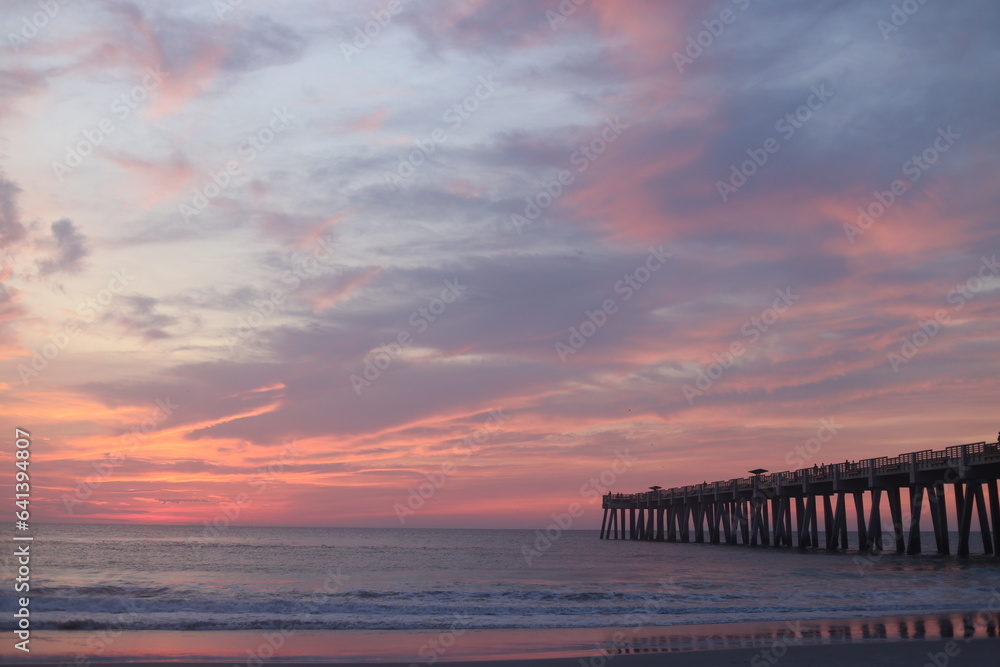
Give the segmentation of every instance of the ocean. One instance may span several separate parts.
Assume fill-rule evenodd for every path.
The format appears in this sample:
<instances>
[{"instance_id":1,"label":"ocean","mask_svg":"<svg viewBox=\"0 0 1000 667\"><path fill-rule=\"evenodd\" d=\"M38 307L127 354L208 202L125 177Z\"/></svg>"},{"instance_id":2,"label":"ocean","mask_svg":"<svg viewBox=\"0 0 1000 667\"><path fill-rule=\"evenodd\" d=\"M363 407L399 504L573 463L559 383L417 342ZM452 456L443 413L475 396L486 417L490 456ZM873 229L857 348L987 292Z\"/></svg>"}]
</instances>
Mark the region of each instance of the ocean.
<instances>
[{"instance_id":1,"label":"ocean","mask_svg":"<svg viewBox=\"0 0 1000 667\"><path fill-rule=\"evenodd\" d=\"M34 630L236 631L284 628L298 630L398 630L600 628L833 619L977 612L1000 604L1000 564L993 558L809 553L773 548L599 540L596 531L564 531L547 544L538 531L255 527L230 527L211 539L200 539L202 529L188 526L34 525L31 558L31 621ZM0 591L0 629L13 630L14 592L9 584ZM5 580L11 581L16 566L9 554L4 557Z\"/></svg>"}]
</instances>

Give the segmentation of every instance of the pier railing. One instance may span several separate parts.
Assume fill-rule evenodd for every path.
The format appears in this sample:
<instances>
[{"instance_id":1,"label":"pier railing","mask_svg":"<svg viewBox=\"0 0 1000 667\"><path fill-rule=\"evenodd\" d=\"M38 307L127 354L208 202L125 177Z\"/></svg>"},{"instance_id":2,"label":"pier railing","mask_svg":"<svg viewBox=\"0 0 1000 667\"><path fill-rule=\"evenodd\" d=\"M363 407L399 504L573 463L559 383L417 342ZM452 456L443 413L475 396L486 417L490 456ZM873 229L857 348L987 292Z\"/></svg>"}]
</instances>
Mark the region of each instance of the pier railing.
<instances>
[{"instance_id":1,"label":"pier railing","mask_svg":"<svg viewBox=\"0 0 1000 667\"><path fill-rule=\"evenodd\" d=\"M746 477L630 494L619 493L611 494L614 501L633 502L667 498L672 495L681 497L716 492L725 493L755 489L765 489L811 482L829 481L835 478L844 480L868 478L873 474L877 476L898 474L915 470L932 470L1000 460L1000 445L983 441L949 447L943 450L924 450L902 454L895 457L878 457L856 461L824 465L818 468L804 468L796 470L762 474L755 477Z\"/></svg>"}]
</instances>

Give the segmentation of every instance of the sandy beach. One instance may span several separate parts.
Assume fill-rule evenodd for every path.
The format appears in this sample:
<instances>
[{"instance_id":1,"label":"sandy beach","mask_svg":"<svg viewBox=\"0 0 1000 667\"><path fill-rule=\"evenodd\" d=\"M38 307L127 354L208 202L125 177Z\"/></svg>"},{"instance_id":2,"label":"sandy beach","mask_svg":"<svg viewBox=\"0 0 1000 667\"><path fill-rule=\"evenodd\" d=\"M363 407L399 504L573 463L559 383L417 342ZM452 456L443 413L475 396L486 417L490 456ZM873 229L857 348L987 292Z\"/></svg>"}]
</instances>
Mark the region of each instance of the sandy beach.
<instances>
[{"instance_id":1,"label":"sandy beach","mask_svg":"<svg viewBox=\"0 0 1000 667\"><path fill-rule=\"evenodd\" d=\"M920 616L646 627L429 631L114 631L103 630L68 632L42 631L33 635L31 655L16 654L9 645L0 648L0 658L39 665L97 664L172 665L226 664L253 667L312 664L363 665L511 665L604 667L609 663L628 665L813 665L1000 665L999 624L995 615L953 614L929 614Z\"/></svg>"},{"instance_id":2,"label":"sandy beach","mask_svg":"<svg viewBox=\"0 0 1000 667\"><path fill-rule=\"evenodd\" d=\"M788 666L832 667L846 665L868 665L884 667L932 665L936 667L953 666L987 667L1000 664L1000 650L995 641L977 639L971 642L938 640L929 641L869 643L826 646L793 646L780 658L763 656L759 649L733 649L679 653L633 654L612 656L606 660L622 667L649 667L661 665L680 667L705 667L747 665L754 667L777 664ZM582 665L600 666L606 664L600 660L564 657L557 658L517 660L511 659L476 661L443 661L452 666L499 667L515 665L521 667L578 667ZM171 662L172 667L196 667L200 665L232 664L224 661ZM129 662L130 667L163 667L164 661ZM314 662L310 664L369 665L373 662L346 663L331 660ZM266 662L269 667L295 667L303 662ZM404 662L386 663L378 662L385 667L412 667L418 663ZM93 660L90 665L120 665L124 661L109 661ZM55 667L61 663L33 663L40 665Z\"/></svg>"}]
</instances>

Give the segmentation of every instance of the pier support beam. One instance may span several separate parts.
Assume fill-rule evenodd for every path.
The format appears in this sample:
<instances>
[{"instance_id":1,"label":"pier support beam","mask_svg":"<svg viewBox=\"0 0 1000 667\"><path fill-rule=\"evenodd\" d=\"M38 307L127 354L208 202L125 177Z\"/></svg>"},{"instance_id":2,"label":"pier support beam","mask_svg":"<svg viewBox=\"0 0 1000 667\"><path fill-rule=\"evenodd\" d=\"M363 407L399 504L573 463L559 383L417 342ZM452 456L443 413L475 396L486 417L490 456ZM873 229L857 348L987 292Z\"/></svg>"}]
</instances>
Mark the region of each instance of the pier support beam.
<instances>
[{"instance_id":1,"label":"pier support beam","mask_svg":"<svg viewBox=\"0 0 1000 667\"><path fill-rule=\"evenodd\" d=\"M751 524L750 537L750 545L756 545L759 539L761 544L766 546L770 544L769 536L767 504L766 499L757 498L750 501Z\"/></svg>"},{"instance_id":2,"label":"pier support beam","mask_svg":"<svg viewBox=\"0 0 1000 667\"><path fill-rule=\"evenodd\" d=\"M960 482L955 484L956 490L956 504L958 505L957 499L960 494L962 495L961 510L959 510L958 528L959 530L959 543L957 549L957 555L961 557L965 557L969 555L970 551L969 544L969 538L971 530L971 521L974 497L970 490L971 483L967 483L963 494L959 489Z\"/></svg>"},{"instance_id":3,"label":"pier support beam","mask_svg":"<svg viewBox=\"0 0 1000 667\"><path fill-rule=\"evenodd\" d=\"M796 497L795 501L796 511L796 519L797 537L798 549L806 548L809 544L807 516L805 510L805 503L803 497Z\"/></svg>"},{"instance_id":4,"label":"pier support beam","mask_svg":"<svg viewBox=\"0 0 1000 667\"><path fill-rule=\"evenodd\" d=\"M922 485L910 485L911 509L909 527L909 538L906 553L912 555L921 553L920 532L920 520L923 502L924 488Z\"/></svg>"},{"instance_id":5,"label":"pier support beam","mask_svg":"<svg viewBox=\"0 0 1000 667\"><path fill-rule=\"evenodd\" d=\"M976 482L974 493L978 511L978 516L984 550L984 554L990 555L994 553L990 529L990 524L981 483Z\"/></svg>"},{"instance_id":6,"label":"pier support beam","mask_svg":"<svg viewBox=\"0 0 1000 667\"><path fill-rule=\"evenodd\" d=\"M932 519L937 551L938 555L948 555L950 551L948 532L948 521L946 509L946 498L943 486L939 485L932 485L927 487L927 491L930 511Z\"/></svg>"},{"instance_id":7,"label":"pier support beam","mask_svg":"<svg viewBox=\"0 0 1000 667\"><path fill-rule=\"evenodd\" d=\"M939 506L941 525L942 555L950 555L950 547L949 520L947 511L946 494L945 486L941 485L936 487L939 500Z\"/></svg>"},{"instance_id":8,"label":"pier support beam","mask_svg":"<svg viewBox=\"0 0 1000 667\"><path fill-rule=\"evenodd\" d=\"M863 496L863 492L853 492L856 514L858 537L858 549L863 552L868 551L868 531L866 526L865 519Z\"/></svg>"},{"instance_id":9,"label":"pier support beam","mask_svg":"<svg viewBox=\"0 0 1000 667\"><path fill-rule=\"evenodd\" d=\"M1000 491L997 480L993 480L987 483L989 494L989 498L993 530L993 552L995 557L1000 558Z\"/></svg>"},{"instance_id":10,"label":"pier support beam","mask_svg":"<svg viewBox=\"0 0 1000 667\"><path fill-rule=\"evenodd\" d=\"M778 548L782 544L784 536L784 516L783 518L784 505L781 499L776 497L771 500L772 520L773 546Z\"/></svg>"},{"instance_id":11,"label":"pier support beam","mask_svg":"<svg viewBox=\"0 0 1000 667\"><path fill-rule=\"evenodd\" d=\"M766 499L762 499L758 498L756 503L751 501L752 510L751 545L756 545L758 538L763 546L770 546L770 534L768 504Z\"/></svg>"},{"instance_id":12,"label":"pier support beam","mask_svg":"<svg viewBox=\"0 0 1000 667\"><path fill-rule=\"evenodd\" d=\"M818 530L817 499L815 494L810 494L808 499L806 511L811 527L811 547L815 549L819 549Z\"/></svg>"},{"instance_id":13,"label":"pier support beam","mask_svg":"<svg viewBox=\"0 0 1000 667\"><path fill-rule=\"evenodd\" d=\"M765 500L761 505L761 511L762 519L761 523L762 535L762 543L766 546L770 546L769 520L768 506Z\"/></svg>"},{"instance_id":14,"label":"pier support beam","mask_svg":"<svg viewBox=\"0 0 1000 667\"><path fill-rule=\"evenodd\" d=\"M692 509L693 518L695 523L694 530L695 535L694 539L695 543L704 543L704 503L700 502L695 503Z\"/></svg>"},{"instance_id":15,"label":"pier support beam","mask_svg":"<svg viewBox=\"0 0 1000 667\"><path fill-rule=\"evenodd\" d=\"M834 549L837 548L838 537L839 537L840 549L845 550L848 548L848 534L846 518L846 501L844 492L839 492L834 517L833 539Z\"/></svg>"},{"instance_id":16,"label":"pier support beam","mask_svg":"<svg viewBox=\"0 0 1000 667\"><path fill-rule=\"evenodd\" d=\"M792 518L792 501L791 497L786 497L783 499L784 511L784 526L785 546L789 547L793 547Z\"/></svg>"},{"instance_id":17,"label":"pier support beam","mask_svg":"<svg viewBox=\"0 0 1000 667\"><path fill-rule=\"evenodd\" d=\"M883 550L882 537L882 532L880 508L881 500L881 490L876 488L871 491L871 504L868 522L868 543L867 552L874 554L879 553Z\"/></svg>"},{"instance_id":18,"label":"pier support beam","mask_svg":"<svg viewBox=\"0 0 1000 667\"><path fill-rule=\"evenodd\" d=\"M736 533L734 521L733 510L736 504L732 502L725 502L722 508L722 522L725 539L725 544L736 544Z\"/></svg>"},{"instance_id":19,"label":"pier support beam","mask_svg":"<svg viewBox=\"0 0 1000 667\"><path fill-rule=\"evenodd\" d=\"M978 516L985 554L994 554L995 552L990 530L990 525L981 480L966 482L962 508L959 521L959 543L957 552L959 556L968 556L970 552L971 523L974 504L978 510ZM993 486L989 484L991 491Z\"/></svg>"},{"instance_id":20,"label":"pier support beam","mask_svg":"<svg viewBox=\"0 0 1000 667\"><path fill-rule=\"evenodd\" d=\"M956 518L959 535L959 542L961 542L961 531L962 519L964 508L965 499L962 482L958 481L953 484ZM959 546L959 555L961 555Z\"/></svg>"},{"instance_id":21,"label":"pier support beam","mask_svg":"<svg viewBox=\"0 0 1000 667\"><path fill-rule=\"evenodd\" d=\"M900 493L899 487L886 490L889 502L895 540L896 552L901 554L905 552L905 548Z\"/></svg>"},{"instance_id":22,"label":"pier support beam","mask_svg":"<svg viewBox=\"0 0 1000 667\"><path fill-rule=\"evenodd\" d=\"M823 496L824 510L824 527L826 547L827 551L834 551L836 548L834 537L834 513L832 507L831 498L828 494Z\"/></svg>"}]
</instances>

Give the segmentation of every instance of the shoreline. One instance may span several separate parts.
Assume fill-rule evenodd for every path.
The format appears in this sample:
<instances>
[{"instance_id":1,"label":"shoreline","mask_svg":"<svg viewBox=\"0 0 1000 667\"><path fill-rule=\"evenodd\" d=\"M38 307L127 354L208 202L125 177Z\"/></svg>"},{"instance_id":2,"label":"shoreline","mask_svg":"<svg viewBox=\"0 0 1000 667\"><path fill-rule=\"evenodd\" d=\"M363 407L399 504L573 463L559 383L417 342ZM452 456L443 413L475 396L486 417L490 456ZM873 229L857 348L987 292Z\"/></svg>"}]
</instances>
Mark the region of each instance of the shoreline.
<instances>
[{"instance_id":1,"label":"shoreline","mask_svg":"<svg viewBox=\"0 0 1000 667\"><path fill-rule=\"evenodd\" d=\"M442 631L359 630L119 631L68 631L46 630L32 632L31 654L16 651L9 642L0 648L0 658L38 665L83 664L217 665L221 663L257 667L327 663L342 665L378 664L383 665L477 664L483 667L512 663L545 666L567 665L597 667L612 659L624 665L662 664L668 653L670 664L744 664L758 656L769 666L768 656L781 659L784 665L795 654L810 665L832 652L856 662L860 656L882 656L879 660L905 655L910 664L925 664L928 654L940 652L954 664L962 664L956 656L977 657L967 664L1000 664L1000 645L990 642L999 638L1000 617L997 613L969 612L841 619L770 621L693 625L547 629L468 630L457 627Z\"/></svg>"},{"instance_id":2,"label":"shoreline","mask_svg":"<svg viewBox=\"0 0 1000 667\"><path fill-rule=\"evenodd\" d=\"M780 664L784 667L841 667L845 665L877 665L881 667L913 667L923 665L948 665L952 667L998 667L1000 660L996 647L989 640L977 640L963 646L943 641L912 643L893 642L873 645L848 644L825 647L815 646L793 646L780 656L769 657L752 649L730 649L708 652L673 654L668 658L660 654L613 656L603 661L568 658L518 659L440 661L452 667L603 667L613 658L615 665L625 667L732 667L749 665L753 667ZM269 667L300 667L305 664L332 664L362 667L378 664L382 667L419 667L430 663L396 662L345 662L325 660L311 663L270 660L261 663ZM177 667L217 667L221 664L232 664L227 661L175 661L169 662L129 661L129 667L163 667L165 663ZM95 660L85 663L87 667L124 664L120 662ZM59 663L32 663L41 667L60 667Z\"/></svg>"}]
</instances>

